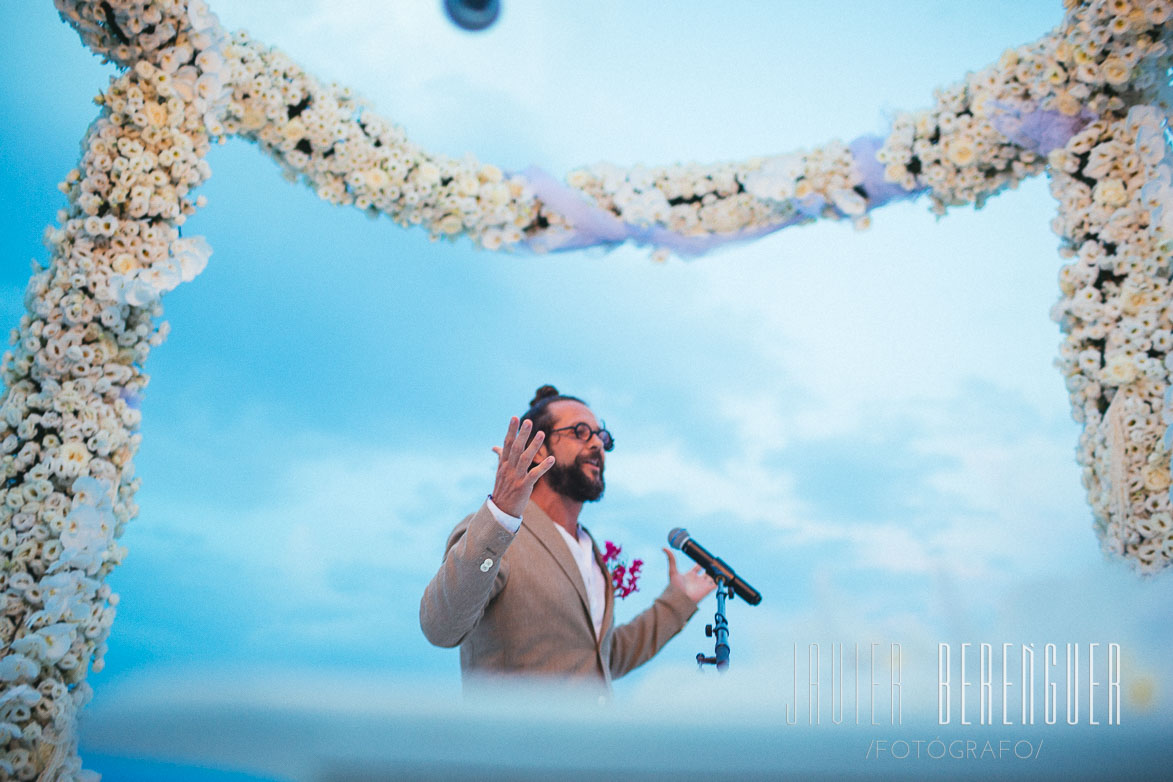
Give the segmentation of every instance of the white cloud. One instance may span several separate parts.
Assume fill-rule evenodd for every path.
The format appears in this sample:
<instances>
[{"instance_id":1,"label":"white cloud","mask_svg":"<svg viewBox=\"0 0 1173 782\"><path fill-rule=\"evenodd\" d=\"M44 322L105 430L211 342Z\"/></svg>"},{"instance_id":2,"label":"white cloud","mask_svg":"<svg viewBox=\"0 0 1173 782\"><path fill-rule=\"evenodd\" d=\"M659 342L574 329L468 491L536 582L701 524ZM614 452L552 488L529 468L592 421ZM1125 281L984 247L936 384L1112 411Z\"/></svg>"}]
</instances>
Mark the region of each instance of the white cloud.
<instances>
[{"instance_id":1,"label":"white cloud","mask_svg":"<svg viewBox=\"0 0 1173 782\"><path fill-rule=\"evenodd\" d=\"M712 513L723 513L742 523L765 521L780 528L790 527L803 515L794 495L792 477L782 471L767 468L757 459L741 455L716 463L700 455L686 455L683 445L674 444L651 448L636 448L624 458L623 471L610 480L611 484L639 497L655 494L668 495L691 515L699 516Z\"/></svg>"},{"instance_id":2,"label":"white cloud","mask_svg":"<svg viewBox=\"0 0 1173 782\"><path fill-rule=\"evenodd\" d=\"M407 601L403 590L418 588L439 564L448 532L463 516L473 511L493 483L493 454L486 449L485 457L387 449L318 436L311 447L291 433L288 441L301 444L295 454L274 439L279 477L270 484L257 484L247 510L231 497L219 502L215 495L175 507L162 498L148 508L151 524L135 537L135 548L143 553L171 551L176 545L251 585L237 606L224 606L226 613L255 611L246 601L256 600L270 609L272 601L259 592L278 597L289 629L306 640L340 630L352 638L371 635L362 625L370 612L363 604L385 610L387 602ZM325 616L308 608L334 612Z\"/></svg>"},{"instance_id":3,"label":"white cloud","mask_svg":"<svg viewBox=\"0 0 1173 782\"><path fill-rule=\"evenodd\" d=\"M777 397L762 390L745 393L719 392L714 401L715 413L730 423L737 436L737 447L750 458L759 458L772 453L776 453L787 446L793 438L793 423L783 410Z\"/></svg>"},{"instance_id":4,"label":"white cloud","mask_svg":"<svg viewBox=\"0 0 1173 782\"><path fill-rule=\"evenodd\" d=\"M681 524L713 514L743 530L765 535L760 553L768 557L796 548L831 553L835 573L870 572L886 577L917 577L927 583L943 572L967 589L1034 572L1061 572L1075 562L1091 564L1100 558L1072 456L1074 428L1055 424L1061 413L1037 417L1030 400L1020 392L960 381L956 392L935 400L881 399L869 406L873 416L834 428L803 429L804 408L787 406L754 390L722 393L715 402L712 429L723 434L718 455L676 439L650 447L629 446L609 475L611 485L637 498L656 497L669 502ZM899 475L897 516L887 509L864 521L843 518L818 495L806 490L796 472L810 448L825 442L856 442L861 466L874 459L910 465ZM863 494L873 487L848 471L834 476L819 475L819 482L833 481L865 507L876 503ZM635 442L656 442L649 425L628 438ZM989 608L992 593L980 600Z\"/></svg>"},{"instance_id":5,"label":"white cloud","mask_svg":"<svg viewBox=\"0 0 1173 782\"><path fill-rule=\"evenodd\" d=\"M549 10L543 3L522 13L508 7L496 26L479 35L464 34L448 21L440 2L372 3L361 0L319 0L291 9L287 3L266 0L226 4L217 12L228 29L243 28L259 41L287 52L303 69L327 82L334 81L349 86L366 99L380 115L405 126L413 139L435 153L459 157L471 150L502 151L493 139L500 135L539 144L542 116L529 111L534 93L558 94L552 71L541 65L551 53ZM524 166L530 159L514 161L493 160L496 164Z\"/></svg>"}]
</instances>

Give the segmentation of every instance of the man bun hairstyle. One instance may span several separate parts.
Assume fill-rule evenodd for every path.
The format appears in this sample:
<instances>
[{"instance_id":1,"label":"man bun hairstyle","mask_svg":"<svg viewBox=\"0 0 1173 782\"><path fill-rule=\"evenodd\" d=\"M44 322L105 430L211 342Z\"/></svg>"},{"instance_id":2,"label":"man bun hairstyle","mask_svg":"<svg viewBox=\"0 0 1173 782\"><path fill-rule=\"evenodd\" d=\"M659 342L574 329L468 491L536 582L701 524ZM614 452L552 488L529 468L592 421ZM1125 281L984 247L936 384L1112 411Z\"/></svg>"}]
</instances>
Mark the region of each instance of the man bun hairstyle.
<instances>
[{"instance_id":1,"label":"man bun hairstyle","mask_svg":"<svg viewBox=\"0 0 1173 782\"><path fill-rule=\"evenodd\" d=\"M531 409L543 400L549 397L559 397L560 395L557 389L552 385L547 384L538 388L532 400L531 398L529 405Z\"/></svg>"},{"instance_id":2,"label":"man bun hairstyle","mask_svg":"<svg viewBox=\"0 0 1173 782\"><path fill-rule=\"evenodd\" d=\"M521 417L521 421L532 420L533 432L542 431L549 435L552 416L548 408L553 402L562 401L575 401L585 405L586 403L576 397L561 394L553 385L546 384L541 386L537 389L526 413Z\"/></svg>"}]
</instances>

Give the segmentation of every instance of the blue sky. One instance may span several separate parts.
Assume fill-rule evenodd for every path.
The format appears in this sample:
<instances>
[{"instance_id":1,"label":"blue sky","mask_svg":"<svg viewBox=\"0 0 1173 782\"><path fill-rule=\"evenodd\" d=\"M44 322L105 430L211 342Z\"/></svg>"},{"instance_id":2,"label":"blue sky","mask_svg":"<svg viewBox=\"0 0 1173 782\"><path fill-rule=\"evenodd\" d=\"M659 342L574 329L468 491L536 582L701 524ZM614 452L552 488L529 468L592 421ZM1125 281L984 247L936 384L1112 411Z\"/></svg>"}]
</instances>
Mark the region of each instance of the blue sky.
<instances>
[{"instance_id":1,"label":"blue sky","mask_svg":"<svg viewBox=\"0 0 1173 782\"><path fill-rule=\"evenodd\" d=\"M730 562L766 596L758 609L732 604L735 668L725 682L734 697L758 705L774 696L760 683L789 658L790 644L902 642L918 670L932 668L936 642L1121 642L1133 681L1147 683L1133 713L1170 716L1170 579L1143 580L1100 554L1073 455L1078 434L1054 360L1061 334L1047 313L1058 296L1054 207L1043 179L937 221L923 202L885 207L864 233L837 223L798 228L696 260L656 264L638 247L541 257L480 252L323 203L248 144L234 140L212 151L207 207L184 227L215 248L206 272L164 298L172 335L151 356L138 465L140 515L121 539L130 554L110 581L122 597L104 672L92 676L95 715L178 698L193 679L226 693L246 679L262 704L293 682L371 681L390 691L426 691L440 707L460 701L457 654L429 647L417 628L418 597L440 558L447 531L491 489L493 446L543 382L587 399L616 436L605 499L583 516L594 533L649 561L641 592L621 606L631 616L661 588L666 531L681 525ZM1061 19L1060 2L717 3L546 3L506 0L499 25L478 37L454 31L433 3L308 2L213 2L224 25L280 47L319 77L349 84L429 150L459 156L467 151L510 170L536 164L560 176L580 164L712 161L775 153L883 131L893 111L927 106L932 90L996 59L1004 48L1034 40ZM31 258L45 258L39 235L64 200L54 186L77 161L78 143L97 109L89 102L110 75L46 3L0 4L3 93L12 107L0 129L1 316L16 325ZM710 604L657 659L616 686L620 700L663 699L693 673Z\"/></svg>"}]
</instances>

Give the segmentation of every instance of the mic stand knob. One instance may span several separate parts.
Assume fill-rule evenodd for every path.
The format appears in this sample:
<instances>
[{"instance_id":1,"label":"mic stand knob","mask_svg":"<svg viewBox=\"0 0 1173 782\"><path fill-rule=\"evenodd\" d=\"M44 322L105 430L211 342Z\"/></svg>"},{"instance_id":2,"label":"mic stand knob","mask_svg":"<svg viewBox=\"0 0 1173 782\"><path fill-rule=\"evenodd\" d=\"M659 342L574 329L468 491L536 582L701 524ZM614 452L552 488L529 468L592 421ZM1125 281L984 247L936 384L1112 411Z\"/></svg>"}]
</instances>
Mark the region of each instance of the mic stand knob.
<instances>
[{"instance_id":1,"label":"mic stand knob","mask_svg":"<svg viewBox=\"0 0 1173 782\"><path fill-rule=\"evenodd\" d=\"M725 616L725 606L726 598L734 596L732 587L727 585L723 576L715 573L714 577L717 583L717 609L714 619L714 623L705 627L706 637L715 637L715 651L713 657L708 657L699 652L696 657L699 666L710 664L715 665L718 671L723 672L728 668L730 652L728 641L729 630L727 620Z\"/></svg>"}]
</instances>

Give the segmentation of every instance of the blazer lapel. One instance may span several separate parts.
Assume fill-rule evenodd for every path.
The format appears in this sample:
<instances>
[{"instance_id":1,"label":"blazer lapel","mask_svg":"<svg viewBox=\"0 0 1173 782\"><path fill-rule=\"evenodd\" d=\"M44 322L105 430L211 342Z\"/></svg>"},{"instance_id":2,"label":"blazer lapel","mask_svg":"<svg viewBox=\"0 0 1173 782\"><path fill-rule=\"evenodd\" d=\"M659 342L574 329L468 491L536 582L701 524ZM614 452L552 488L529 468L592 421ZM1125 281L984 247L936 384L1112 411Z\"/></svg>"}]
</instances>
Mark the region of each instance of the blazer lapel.
<instances>
[{"instance_id":1,"label":"blazer lapel","mask_svg":"<svg viewBox=\"0 0 1173 782\"><path fill-rule=\"evenodd\" d=\"M584 528L591 540L595 559L603 575L604 583L605 607L598 640L601 644L602 638L606 633L613 620L614 598L614 590L612 586L612 578L610 570L606 566L601 553L590 532Z\"/></svg>"},{"instance_id":2,"label":"blazer lapel","mask_svg":"<svg viewBox=\"0 0 1173 782\"><path fill-rule=\"evenodd\" d=\"M524 511L522 525L527 528L550 554L564 574L571 582L580 598L585 614L593 632L593 624L590 620L589 602L581 573L564 539L555 527L555 522L538 506L531 500Z\"/></svg>"}]
</instances>

